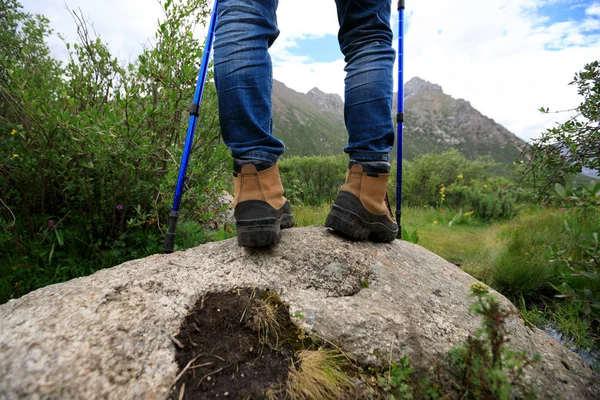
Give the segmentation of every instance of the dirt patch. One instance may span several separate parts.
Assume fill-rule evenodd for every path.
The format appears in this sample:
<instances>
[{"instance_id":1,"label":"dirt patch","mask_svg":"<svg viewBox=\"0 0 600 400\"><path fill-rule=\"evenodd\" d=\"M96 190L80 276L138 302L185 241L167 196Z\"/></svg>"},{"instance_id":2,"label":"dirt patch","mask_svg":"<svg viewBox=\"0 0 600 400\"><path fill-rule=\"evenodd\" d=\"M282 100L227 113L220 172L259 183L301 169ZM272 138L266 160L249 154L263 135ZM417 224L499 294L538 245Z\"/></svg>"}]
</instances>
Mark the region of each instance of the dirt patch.
<instances>
[{"instance_id":1,"label":"dirt patch","mask_svg":"<svg viewBox=\"0 0 600 400\"><path fill-rule=\"evenodd\" d=\"M298 337L297 329L290 320L288 307L283 305L276 295L268 291L240 289L226 293L209 293L199 300L190 314L185 320L178 335L173 340L178 348L176 358L179 368L177 380L170 393L169 399L212 399L219 398L238 399L285 398L285 386L290 366L294 361L294 352L304 346Z\"/></svg>"}]
</instances>

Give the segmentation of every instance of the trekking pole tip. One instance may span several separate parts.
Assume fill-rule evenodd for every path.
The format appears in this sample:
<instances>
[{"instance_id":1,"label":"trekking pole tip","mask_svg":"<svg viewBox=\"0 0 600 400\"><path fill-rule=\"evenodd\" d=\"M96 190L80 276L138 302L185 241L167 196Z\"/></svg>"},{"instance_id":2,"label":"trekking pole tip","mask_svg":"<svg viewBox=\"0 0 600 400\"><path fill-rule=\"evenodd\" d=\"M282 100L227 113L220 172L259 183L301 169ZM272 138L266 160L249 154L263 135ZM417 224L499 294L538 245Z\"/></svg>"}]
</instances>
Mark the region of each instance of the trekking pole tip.
<instances>
[{"instance_id":1,"label":"trekking pole tip","mask_svg":"<svg viewBox=\"0 0 600 400\"><path fill-rule=\"evenodd\" d=\"M173 253L174 249L176 234L175 236L175 232L178 216L178 212L173 210L170 214L169 219L168 230L165 236L165 240L163 248L163 253L168 254Z\"/></svg>"}]
</instances>

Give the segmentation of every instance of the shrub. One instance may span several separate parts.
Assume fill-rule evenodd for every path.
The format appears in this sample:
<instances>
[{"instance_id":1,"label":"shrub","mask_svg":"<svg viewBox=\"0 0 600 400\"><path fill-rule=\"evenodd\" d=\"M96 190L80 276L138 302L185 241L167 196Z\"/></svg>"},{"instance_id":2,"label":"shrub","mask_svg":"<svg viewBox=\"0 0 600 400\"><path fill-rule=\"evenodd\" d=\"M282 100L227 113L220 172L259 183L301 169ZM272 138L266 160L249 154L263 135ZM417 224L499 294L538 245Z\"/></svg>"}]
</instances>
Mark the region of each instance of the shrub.
<instances>
[{"instance_id":1,"label":"shrub","mask_svg":"<svg viewBox=\"0 0 600 400\"><path fill-rule=\"evenodd\" d=\"M456 150L452 150L442 153L431 153L418 156L411 162L403 162L403 186L402 190L403 204L409 206L421 206L425 205L440 208L449 207L457 209L462 209L465 213L473 211L474 216L487 221L505 218L512 218L516 213L516 203L526 201L531 198L531 194L521 188L512 180L507 177L496 175L498 165L488 157L481 157L474 161L469 160ZM393 173L389 188L392 200L395 203L395 176Z\"/></svg>"},{"instance_id":2,"label":"shrub","mask_svg":"<svg viewBox=\"0 0 600 400\"><path fill-rule=\"evenodd\" d=\"M279 163L279 167L281 174L286 196L292 204L318 206L325 202L333 202L345 180L345 175L348 163L348 156L344 154L334 156L325 156L295 157L283 158Z\"/></svg>"},{"instance_id":3,"label":"shrub","mask_svg":"<svg viewBox=\"0 0 600 400\"><path fill-rule=\"evenodd\" d=\"M506 319L511 315L511 311L501 306L497 297L489 293L487 287L481 283L471 285L471 296L477 298L470 308L470 312L483 318L483 326L475 335L468 338L465 344L454 346L450 352L454 373L461 383L457 398L466 399L492 398L497 399L521 398L532 399L536 398L536 392L531 383L527 382L525 370L530 364L541 361L539 355L530 356L527 352L510 350L506 345L509 341L509 332L506 325Z\"/></svg>"},{"instance_id":4,"label":"shrub","mask_svg":"<svg viewBox=\"0 0 600 400\"><path fill-rule=\"evenodd\" d=\"M578 94L583 98L579 106L575 108L576 114L563 123L559 124L545 131L525 149L529 162L523 162L523 171L524 177L529 179L540 197L545 198L550 194L555 183L565 183L569 177L582 172L586 168L597 175L600 171L600 158L597 153L600 146L600 132L598 128L600 121L600 59L585 65L581 71L575 74L574 78L570 85L577 85ZM548 113L550 109L542 107L540 111Z\"/></svg>"},{"instance_id":5,"label":"shrub","mask_svg":"<svg viewBox=\"0 0 600 400\"><path fill-rule=\"evenodd\" d=\"M600 231L600 183L592 182L588 185L581 185L572 189L556 183L556 192L567 208L564 214L564 233L574 241L574 245L569 247L565 246L560 243L552 243L549 247L549 254L552 261L567 268L562 275L563 281L561 285L556 287L560 293L559 297L568 298L577 303L583 303L583 311L587 314L593 313L600 314L600 243L599 239Z\"/></svg>"},{"instance_id":6,"label":"shrub","mask_svg":"<svg viewBox=\"0 0 600 400\"><path fill-rule=\"evenodd\" d=\"M155 42L143 51L136 62L122 66L101 39L91 37L83 17L72 13L78 25L79 41L74 44L65 43L70 57L65 66L52 58L45 40L50 33L47 19L22 12L19 2L11 0L0 3L0 44L3 50L0 60L0 132L7 139L0 141L0 218L10 225L6 227L10 238L4 238L9 255L0 261L0 281L9 281L12 296L17 296L42 285L89 273L101 267L159 251L178 173L178 162L187 125L187 106L193 95L203 45L193 37L193 27L209 15L206 0L186 0L164 3L165 17L155 36ZM192 219L201 224L209 214L211 201L224 187L224 173L228 168L226 147L220 143L215 88L207 84L199 119L180 220Z\"/></svg>"}]
</instances>

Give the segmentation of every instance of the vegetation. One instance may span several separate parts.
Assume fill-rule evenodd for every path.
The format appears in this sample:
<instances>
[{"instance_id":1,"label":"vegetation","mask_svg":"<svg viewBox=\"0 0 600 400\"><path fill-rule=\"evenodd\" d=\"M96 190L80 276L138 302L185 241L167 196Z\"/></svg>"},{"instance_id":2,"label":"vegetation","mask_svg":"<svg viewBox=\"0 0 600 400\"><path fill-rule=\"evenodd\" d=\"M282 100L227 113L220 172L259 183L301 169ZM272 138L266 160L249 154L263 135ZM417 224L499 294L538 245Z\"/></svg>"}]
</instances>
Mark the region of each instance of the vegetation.
<instances>
[{"instance_id":1,"label":"vegetation","mask_svg":"<svg viewBox=\"0 0 600 400\"><path fill-rule=\"evenodd\" d=\"M0 2L0 129L3 139L0 143L0 243L3 255L0 260L0 302L42 286L91 273L98 269L159 251L174 190L186 124L186 108L193 94L202 46L193 36L193 28L208 15L206 0L190 0L183 3L164 2L165 20L159 27L153 40L134 63L121 65L104 42L92 36L81 15L72 13L78 25L79 41L73 44L65 43L70 55L65 65L52 58L45 40L51 33L44 17L23 12L17 0ZM224 171L229 169L226 148L220 143L215 89L207 86L193 152L194 161L188 170L186 195L183 200L185 214L180 219L202 224L217 210L213 200L226 185Z\"/></svg>"},{"instance_id":2,"label":"vegetation","mask_svg":"<svg viewBox=\"0 0 600 400\"><path fill-rule=\"evenodd\" d=\"M317 206L327 202L333 202L341 185L344 183L348 161L347 156L341 154L337 156L288 157L283 159L279 162L279 167L285 191L285 195L293 205L304 205Z\"/></svg>"},{"instance_id":3,"label":"vegetation","mask_svg":"<svg viewBox=\"0 0 600 400\"><path fill-rule=\"evenodd\" d=\"M547 196L552 190L555 183L565 184L566 180L586 168L593 172L600 173L600 159L599 155L600 141L600 61L594 61L584 66L583 70L575 74L574 80L569 84L577 86L578 92L583 98L582 103L574 109L575 114L565 122L545 131L527 150L527 154L531 162L524 164L526 176L536 188L540 196ZM541 107L540 111L548 113L550 109Z\"/></svg>"},{"instance_id":4,"label":"vegetation","mask_svg":"<svg viewBox=\"0 0 600 400\"><path fill-rule=\"evenodd\" d=\"M505 324L506 318L510 315L510 311L502 307L496 297L490 293L485 285L481 283L474 283L471 288L472 295L477 300L470 306L470 312L483 317L483 326L474 336L467 339L466 343L453 347L450 353L455 375L460 379L458 398L491 398L506 399L515 397L522 398L536 398L535 388L526 381L524 371L526 367L539 360L539 356L511 350L507 346L509 333Z\"/></svg>"}]
</instances>

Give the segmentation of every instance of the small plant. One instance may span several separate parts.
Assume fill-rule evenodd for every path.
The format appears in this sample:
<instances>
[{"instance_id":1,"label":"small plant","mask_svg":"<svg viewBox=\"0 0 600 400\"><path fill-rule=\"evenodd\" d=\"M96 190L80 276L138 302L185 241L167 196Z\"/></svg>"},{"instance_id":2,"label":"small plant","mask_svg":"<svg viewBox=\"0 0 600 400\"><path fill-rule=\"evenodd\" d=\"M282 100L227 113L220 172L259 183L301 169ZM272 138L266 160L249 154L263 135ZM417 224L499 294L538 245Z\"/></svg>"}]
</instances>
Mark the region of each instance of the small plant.
<instances>
[{"instance_id":1,"label":"small plant","mask_svg":"<svg viewBox=\"0 0 600 400\"><path fill-rule=\"evenodd\" d=\"M419 240L419 236L418 232L416 228L410 233L409 232L405 227L402 227L402 239L412 243L417 244Z\"/></svg>"},{"instance_id":2,"label":"small plant","mask_svg":"<svg viewBox=\"0 0 600 400\"><path fill-rule=\"evenodd\" d=\"M392 400L397 399L412 399L414 390L411 376L414 371L408 356L403 356L399 363L392 362L388 370L378 376L377 383L380 389L384 391L388 395L388 399Z\"/></svg>"},{"instance_id":3,"label":"small plant","mask_svg":"<svg viewBox=\"0 0 600 400\"><path fill-rule=\"evenodd\" d=\"M502 307L497 298L489 292L487 286L479 282L471 285L471 296L477 299L470 307L470 312L483 317L483 325L474 336L469 337L465 344L454 346L450 352L451 364L454 374L458 381L455 385L458 392L458 398L465 399L491 398L508 399L516 393L518 397L530 399L536 398L536 392L532 385L528 382L524 371L526 367L540 360L538 355L530 357L527 352L515 351L509 349L505 346L508 340L508 331L504 321L513 313Z\"/></svg>"},{"instance_id":4,"label":"small plant","mask_svg":"<svg viewBox=\"0 0 600 400\"><path fill-rule=\"evenodd\" d=\"M466 223L470 218L473 215L474 211L470 211L463 213L463 209L461 208L458 213L456 213L448 223L448 226L451 227L454 225L460 225Z\"/></svg>"}]
</instances>

